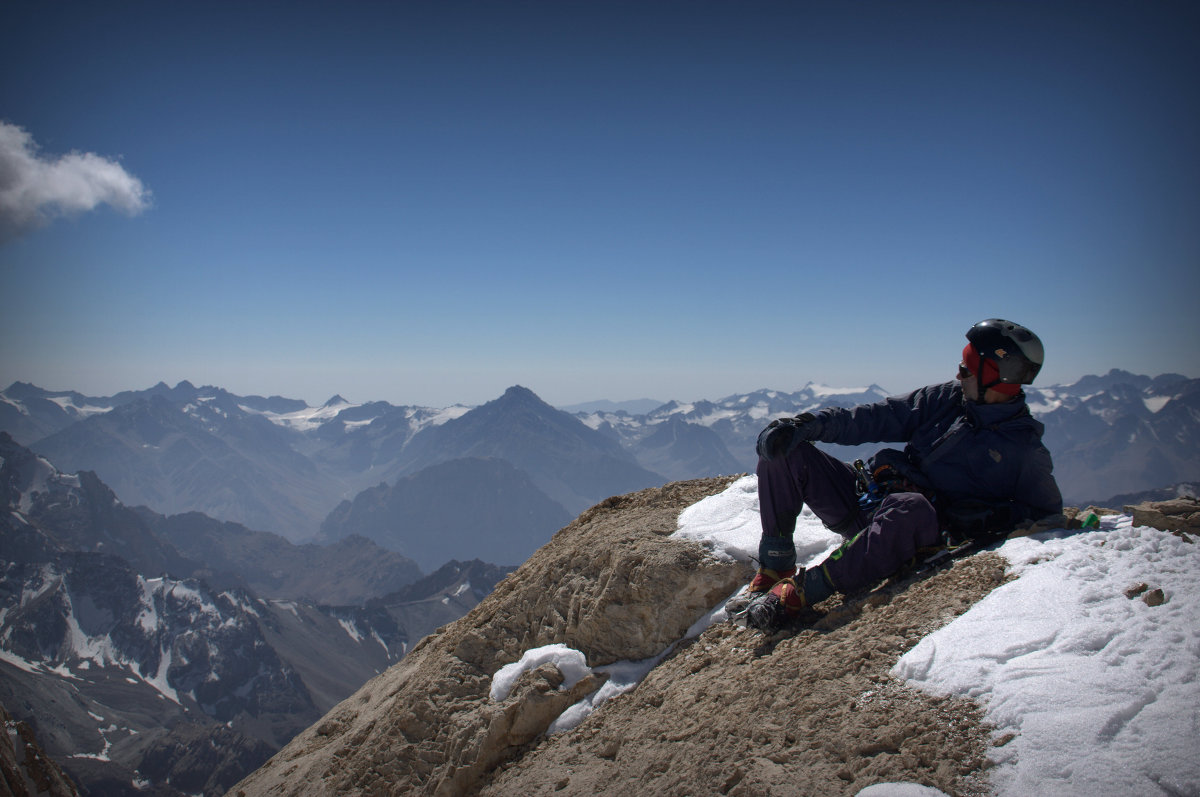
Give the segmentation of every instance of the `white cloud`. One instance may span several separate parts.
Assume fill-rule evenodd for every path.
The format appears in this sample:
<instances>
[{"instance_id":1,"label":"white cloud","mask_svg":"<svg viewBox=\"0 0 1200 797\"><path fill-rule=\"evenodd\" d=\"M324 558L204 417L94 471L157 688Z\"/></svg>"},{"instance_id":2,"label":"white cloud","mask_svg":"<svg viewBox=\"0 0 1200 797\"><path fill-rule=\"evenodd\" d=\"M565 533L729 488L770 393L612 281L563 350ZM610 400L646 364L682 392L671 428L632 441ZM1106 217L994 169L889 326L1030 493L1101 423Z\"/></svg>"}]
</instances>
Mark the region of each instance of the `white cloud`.
<instances>
[{"instance_id":1,"label":"white cloud","mask_svg":"<svg viewBox=\"0 0 1200 797\"><path fill-rule=\"evenodd\" d=\"M55 159L43 157L30 134L18 126L0 121L0 243L4 243L48 222L52 217L89 211L101 204L107 204L134 216L149 207L150 192L139 179L130 174L116 161L91 153L72 152Z\"/></svg>"}]
</instances>

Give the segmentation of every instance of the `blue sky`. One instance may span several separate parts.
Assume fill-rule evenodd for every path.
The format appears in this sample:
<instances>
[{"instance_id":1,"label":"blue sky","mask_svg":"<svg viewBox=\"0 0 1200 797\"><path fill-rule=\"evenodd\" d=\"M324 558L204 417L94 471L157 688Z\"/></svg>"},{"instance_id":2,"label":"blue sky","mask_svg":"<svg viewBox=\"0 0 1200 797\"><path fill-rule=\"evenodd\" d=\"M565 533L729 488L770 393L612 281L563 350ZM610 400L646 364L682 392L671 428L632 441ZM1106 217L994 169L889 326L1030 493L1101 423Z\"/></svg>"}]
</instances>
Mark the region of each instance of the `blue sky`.
<instances>
[{"instance_id":1,"label":"blue sky","mask_svg":"<svg viewBox=\"0 0 1200 797\"><path fill-rule=\"evenodd\" d=\"M1199 12L1186 2L941 2L45 3L19 1L0 8L0 120L7 134L0 171L1 379L101 395L186 379L239 393L441 406L484 403L517 383L560 405L602 398L708 399L766 387L793 391L810 381L842 386L876 383L895 392L952 377L968 326L984 317L1007 317L1037 330L1049 352L1040 384L1064 383L1112 368L1200 376L1200 179Z\"/></svg>"}]
</instances>

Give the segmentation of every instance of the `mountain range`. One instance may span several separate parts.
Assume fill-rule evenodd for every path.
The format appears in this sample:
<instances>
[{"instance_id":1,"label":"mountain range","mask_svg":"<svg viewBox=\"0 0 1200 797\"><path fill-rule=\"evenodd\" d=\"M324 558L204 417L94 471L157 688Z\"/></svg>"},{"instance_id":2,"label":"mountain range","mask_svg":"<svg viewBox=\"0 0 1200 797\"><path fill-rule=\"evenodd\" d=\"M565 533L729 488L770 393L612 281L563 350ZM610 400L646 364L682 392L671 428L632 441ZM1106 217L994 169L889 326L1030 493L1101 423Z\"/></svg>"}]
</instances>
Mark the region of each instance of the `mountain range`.
<instances>
[{"instance_id":1,"label":"mountain range","mask_svg":"<svg viewBox=\"0 0 1200 797\"><path fill-rule=\"evenodd\" d=\"M403 657L418 640L468 611L511 570L479 562L450 562L426 577L413 561L361 537L347 537L329 545L295 545L281 537L193 513L166 517L143 507L129 508L91 471L67 474L0 432L0 488L7 506L0 523L0 705L29 728L40 744L88 794L219 794L357 687Z\"/></svg>"},{"instance_id":2,"label":"mountain range","mask_svg":"<svg viewBox=\"0 0 1200 797\"><path fill-rule=\"evenodd\" d=\"M1170 373L1153 378L1114 369L1104 376L1087 376L1072 385L1024 388L1032 414L1046 425L1044 442L1053 455L1056 477L1068 505L1109 504L1109 499L1122 493L1134 493L1200 479L1200 380ZM753 472L755 465L754 443L759 432L771 419L832 406L849 407L881 400L889 394L876 384L864 389L836 389L810 384L795 392L761 391L717 400L688 403L670 402L642 416L622 412L595 412L579 416L590 426L613 435L631 450L639 451L670 420L678 419L713 431L742 470ZM879 443L852 447L819 444L844 461L869 456L881 447ZM711 470L708 475L731 471Z\"/></svg>"},{"instance_id":3,"label":"mountain range","mask_svg":"<svg viewBox=\"0 0 1200 797\"><path fill-rule=\"evenodd\" d=\"M318 408L283 397L236 396L221 389L182 383L104 397L48 391L20 382L0 393L0 428L68 472L93 471L125 502L168 515L195 512L301 542L327 542L358 533L416 560L426 572L451 559L477 558L516 566L569 519L605 497L676 480L754 470L754 438L770 419L816 409L877 401L889 394L881 387L838 389L811 384L793 392L765 390L696 402L671 401L637 414L602 401L576 413L555 409L520 385L480 407L424 408L376 402L354 404L337 395ZM1071 385L1026 388L1031 411L1046 425L1045 441L1054 458L1058 480L1067 504L1106 503L1110 497L1200 480L1200 381L1173 374L1150 377L1114 370L1103 376L1088 376ZM825 448L847 461L872 454L880 445Z\"/></svg>"}]
</instances>

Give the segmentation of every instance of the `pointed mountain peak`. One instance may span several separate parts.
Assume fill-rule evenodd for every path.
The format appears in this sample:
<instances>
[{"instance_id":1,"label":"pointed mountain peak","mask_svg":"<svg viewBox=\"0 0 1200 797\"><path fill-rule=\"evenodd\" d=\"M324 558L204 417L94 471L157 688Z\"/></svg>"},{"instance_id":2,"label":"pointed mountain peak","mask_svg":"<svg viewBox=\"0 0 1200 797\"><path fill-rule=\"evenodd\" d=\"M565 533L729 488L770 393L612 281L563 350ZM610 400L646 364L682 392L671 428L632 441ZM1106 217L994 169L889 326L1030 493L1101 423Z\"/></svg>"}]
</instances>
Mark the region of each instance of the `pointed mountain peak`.
<instances>
[{"instance_id":1,"label":"pointed mountain peak","mask_svg":"<svg viewBox=\"0 0 1200 797\"><path fill-rule=\"evenodd\" d=\"M531 390L519 385L514 385L506 390L503 395L483 406L504 408L519 407L530 407L551 410L555 409L545 402Z\"/></svg>"},{"instance_id":2,"label":"pointed mountain peak","mask_svg":"<svg viewBox=\"0 0 1200 797\"><path fill-rule=\"evenodd\" d=\"M531 400L542 401L532 390L519 385L514 385L506 390L502 398L509 401L518 400L526 401Z\"/></svg>"},{"instance_id":3,"label":"pointed mountain peak","mask_svg":"<svg viewBox=\"0 0 1200 797\"><path fill-rule=\"evenodd\" d=\"M547 403L531 390L519 385L514 385L506 390L503 395L484 406L507 411L519 408L545 415L555 415L561 412Z\"/></svg>"},{"instance_id":4,"label":"pointed mountain peak","mask_svg":"<svg viewBox=\"0 0 1200 797\"><path fill-rule=\"evenodd\" d=\"M322 407L329 408L349 404L350 402L339 394L334 394Z\"/></svg>"}]
</instances>

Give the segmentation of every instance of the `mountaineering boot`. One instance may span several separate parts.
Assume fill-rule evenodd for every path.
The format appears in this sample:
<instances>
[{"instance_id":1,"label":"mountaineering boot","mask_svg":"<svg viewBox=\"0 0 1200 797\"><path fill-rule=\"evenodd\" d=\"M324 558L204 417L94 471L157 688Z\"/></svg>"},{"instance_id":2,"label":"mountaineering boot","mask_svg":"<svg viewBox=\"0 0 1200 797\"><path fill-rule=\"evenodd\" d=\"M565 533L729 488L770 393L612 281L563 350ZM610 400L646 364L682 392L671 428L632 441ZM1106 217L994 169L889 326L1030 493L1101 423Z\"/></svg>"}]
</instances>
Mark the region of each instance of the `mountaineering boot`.
<instances>
[{"instance_id":1,"label":"mountaineering boot","mask_svg":"<svg viewBox=\"0 0 1200 797\"><path fill-rule=\"evenodd\" d=\"M747 625L768 632L775 630L797 617L810 605L802 585L797 583L794 578L788 577L779 581L767 592L752 599L745 612Z\"/></svg>"},{"instance_id":2,"label":"mountaineering boot","mask_svg":"<svg viewBox=\"0 0 1200 797\"><path fill-rule=\"evenodd\" d=\"M767 568L760 568L757 572L747 588L747 592L753 595L767 592L781 580L793 577L796 573L796 568L792 567L779 571Z\"/></svg>"},{"instance_id":3,"label":"mountaineering boot","mask_svg":"<svg viewBox=\"0 0 1200 797\"><path fill-rule=\"evenodd\" d=\"M753 598L742 615L745 625L757 628L769 633L799 618L811 607L824 601L837 591L825 567L819 566L802 571L798 576L781 579L770 590Z\"/></svg>"},{"instance_id":4,"label":"mountaineering boot","mask_svg":"<svg viewBox=\"0 0 1200 797\"><path fill-rule=\"evenodd\" d=\"M795 575L797 569L793 567L779 571L768 568L759 568L749 585L728 600L726 607L727 614L732 617L741 615L753 600L765 594L782 579L789 578Z\"/></svg>"}]
</instances>

